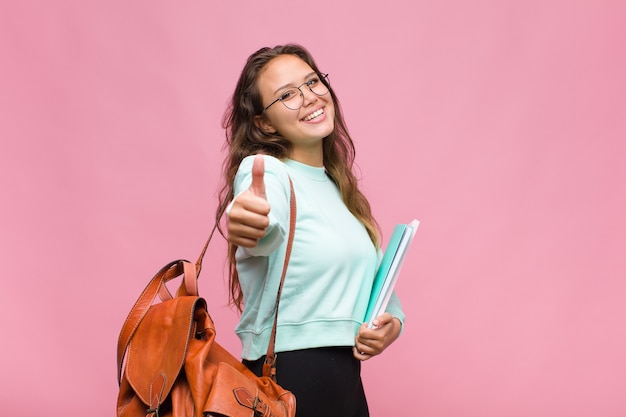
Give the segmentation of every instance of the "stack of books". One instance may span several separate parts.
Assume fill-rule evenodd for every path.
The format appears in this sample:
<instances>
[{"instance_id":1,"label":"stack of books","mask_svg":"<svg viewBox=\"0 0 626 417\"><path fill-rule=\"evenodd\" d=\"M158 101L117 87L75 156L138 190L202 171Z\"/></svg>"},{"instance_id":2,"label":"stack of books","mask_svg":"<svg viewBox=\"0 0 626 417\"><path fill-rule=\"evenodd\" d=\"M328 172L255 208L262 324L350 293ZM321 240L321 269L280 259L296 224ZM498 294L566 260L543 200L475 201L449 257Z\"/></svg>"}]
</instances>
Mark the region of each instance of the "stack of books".
<instances>
[{"instance_id":1,"label":"stack of books","mask_svg":"<svg viewBox=\"0 0 626 417\"><path fill-rule=\"evenodd\" d=\"M419 220L413 220L407 224L397 224L395 227L385 251L375 277L370 298L364 320L371 329L373 326L373 320L380 315L384 313L398 278L400 270L419 224Z\"/></svg>"}]
</instances>

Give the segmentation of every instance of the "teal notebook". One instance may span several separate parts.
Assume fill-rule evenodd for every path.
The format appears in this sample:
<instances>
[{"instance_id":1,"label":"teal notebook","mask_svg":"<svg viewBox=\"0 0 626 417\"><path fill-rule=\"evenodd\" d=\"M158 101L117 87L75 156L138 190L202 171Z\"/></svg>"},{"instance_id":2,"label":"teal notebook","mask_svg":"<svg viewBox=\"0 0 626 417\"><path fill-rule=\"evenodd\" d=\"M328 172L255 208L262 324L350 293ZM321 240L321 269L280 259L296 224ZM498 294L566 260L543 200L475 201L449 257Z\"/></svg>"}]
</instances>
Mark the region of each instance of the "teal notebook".
<instances>
[{"instance_id":1,"label":"teal notebook","mask_svg":"<svg viewBox=\"0 0 626 417\"><path fill-rule=\"evenodd\" d=\"M385 311L399 274L402 265L406 256L407 251L412 241L416 230L419 225L419 221L414 220L407 224L398 224L395 226L375 276L369 301L365 316L363 321L368 323L368 327L373 327L372 321Z\"/></svg>"}]
</instances>

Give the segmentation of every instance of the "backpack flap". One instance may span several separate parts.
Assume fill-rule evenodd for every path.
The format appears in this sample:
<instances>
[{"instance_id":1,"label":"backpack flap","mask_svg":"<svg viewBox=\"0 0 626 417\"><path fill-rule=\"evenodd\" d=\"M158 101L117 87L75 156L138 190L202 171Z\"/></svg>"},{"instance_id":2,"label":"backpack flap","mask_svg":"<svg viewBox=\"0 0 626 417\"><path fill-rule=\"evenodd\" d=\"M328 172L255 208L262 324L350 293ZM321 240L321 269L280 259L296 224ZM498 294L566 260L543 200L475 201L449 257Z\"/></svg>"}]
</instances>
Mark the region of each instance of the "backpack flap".
<instances>
[{"instance_id":1,"label":"backpack flap","mask_svg":"<svg viewBox=\"0 0 626 417\"><path fill-rule=\"evenodd\" d=\"M206 304L204 299L194 296L181 296L151 306L138 327L130 342L127 353L125 370L127 379L139 398L152 408L157 408L169 394L184 364L190 338L195 337L196 325L194 317L197 306L203 306L206 310Z\"/></svg>"}]
</instances>

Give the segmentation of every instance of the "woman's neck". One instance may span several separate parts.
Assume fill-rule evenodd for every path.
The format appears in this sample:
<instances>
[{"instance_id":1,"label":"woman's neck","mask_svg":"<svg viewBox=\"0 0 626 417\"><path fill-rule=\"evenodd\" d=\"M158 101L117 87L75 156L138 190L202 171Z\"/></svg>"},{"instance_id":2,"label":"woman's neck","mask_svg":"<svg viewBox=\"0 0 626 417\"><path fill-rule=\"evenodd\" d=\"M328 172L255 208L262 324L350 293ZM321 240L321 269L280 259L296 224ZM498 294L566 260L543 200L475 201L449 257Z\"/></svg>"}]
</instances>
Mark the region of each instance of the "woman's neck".
<instances>
[{"instance_id":1,"label":"woman's neck","mask_svg":"<svg viewBox=\"0 0 626 417\"><path fill-rule=\"evenodd\" d=\"M292 149L290 153L289 158L295 161L308 165L316 167L323 167L323 152L321 147L317 148L296 148Z\"/></svg>"}]
</instances>

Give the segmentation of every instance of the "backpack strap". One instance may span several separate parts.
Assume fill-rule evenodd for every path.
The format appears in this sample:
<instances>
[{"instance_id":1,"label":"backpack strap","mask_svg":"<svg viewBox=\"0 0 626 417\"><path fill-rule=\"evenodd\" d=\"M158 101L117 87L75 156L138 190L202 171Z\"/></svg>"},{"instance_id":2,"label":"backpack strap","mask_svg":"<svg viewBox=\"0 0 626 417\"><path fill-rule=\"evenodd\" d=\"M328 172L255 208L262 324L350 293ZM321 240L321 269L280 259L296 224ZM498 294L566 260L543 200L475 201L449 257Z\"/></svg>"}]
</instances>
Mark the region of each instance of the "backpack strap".
<instances>
[{"instance_id":1,"label":"backpack strap","mask_svg":"<svg viewBox=\"0 0 626 417\"><path fill-rule=\"evenodd\" d=\"M288 241L285 256L282 273L276 300L274 316L274 321L263 368L263 376L269 376L276 382L276 362L275 345L277 326L278 312L280 299L285 278L291 254L296 225L296 202L295 193L292 182L290 177L290 189L291 193L290 200L290 225Z\"/></svg>"}]
</instances>

